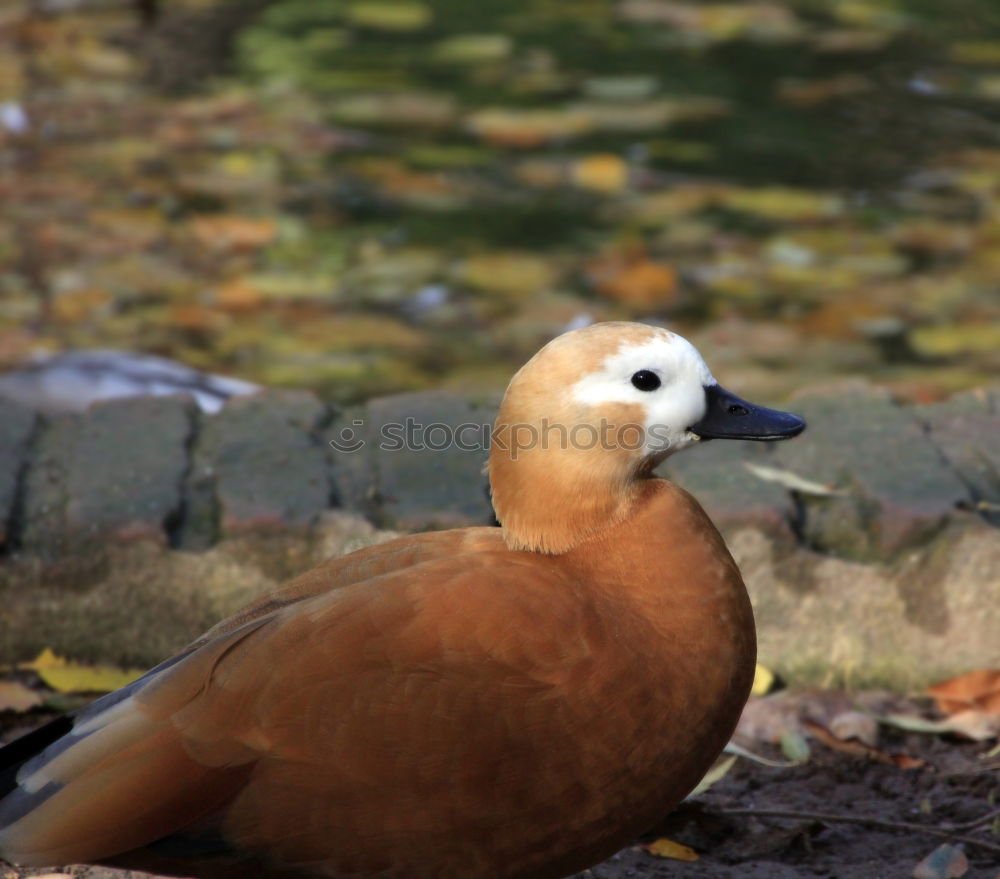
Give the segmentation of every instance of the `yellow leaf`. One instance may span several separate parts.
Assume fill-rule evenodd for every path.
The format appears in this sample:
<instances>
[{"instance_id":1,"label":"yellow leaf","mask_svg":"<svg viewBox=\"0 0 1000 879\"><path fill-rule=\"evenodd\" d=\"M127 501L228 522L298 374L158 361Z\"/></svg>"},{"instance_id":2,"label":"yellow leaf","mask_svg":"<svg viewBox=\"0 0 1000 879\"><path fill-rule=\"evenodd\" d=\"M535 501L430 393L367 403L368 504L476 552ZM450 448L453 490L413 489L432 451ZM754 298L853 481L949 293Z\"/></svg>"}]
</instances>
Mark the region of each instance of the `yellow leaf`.
<instances>
[{"instance_id":1,"label":"yellow leaf","mask_svg":"<svg viewBox=\"0 0 1000 879\"><path fill-rule=\"evenodd\" d=\"M755 668L755 673L751 691L752 695L761 696L765 695L773 688L775 681L775 675L771 670L758 663Z\"/></svg>"},{"instance_id":2,"label":"yellow leaf","mask_svg":"<svg viewBox=\"0 0 1000 879\"><path fill-rule=\"evenodd\" d=\"M62 693L85 692L107 693L127 685L142 675L145 671L135 669L125 670L108 666L86 666L70 662L57 655L49 648L45 648L33 662L19 664L19 668L33 670L37 672L45 684L55 690Z\"/></svg>"},{"instance_id":3,"label":"yellow leaf","mask_svg":"<svg viewBox=\"0 0 1000 879\"><path fill-rule=\"evenodd\" d=\"M347 17L352 24L372 29L401 32L418 30L428 25L434 16L430 6L417 2L384 2L384 0L369 0L352 4L347 10Z\"/></svg>"},{"instance_id":4,"label":"yellow leaf","mask_svg":"<svg viewBox=\"0 0 1000 879\"><path fill-rule=\"evenodd\" d=\"M605 193L614 193L622 191L628 185L629 170L628 165L618 156L608 153L589 155L580 159L572 166L572 180L579 187Z\"/></svg>"},{"instance_id":5,"label":"yellow leaf","mask_svg":"<svg viewBox=\"0 0 1000 879\"><path fill-rule=\"evenodd\" d=\"M691 848L666 838L660 838L649 844L642 847L651 854L657 857L685 861L695 861L699 859L698 854Z\"/></svg>"},{"instance_id":6,"label":"yellow leaf","mask_svg":"<svg viewBox=\"0 0 1000 879\"><path fill-rule=\"evenodd\" d=\"M56 668L62 667L66 665L66 661L58 656L49 648L44 648L33 661L29 662L19 663L17 667L21 669L39 671L43 669Z\"/></svg>"},{"instance_id":7,"label":"yellow leaf","mask_svg":"<svg viewBox=\"0 0 1000 879\"><path fill-rule=\"evenodd\" d=\"M736 761L736 755L717 760L715 763L688 796L695 796L704 792L727 774Z\"/></svg>"},{"instance_id":8,"label":"yellow leaf","mask_svg":"<svg viewBox=\"0 0 1000 879\"><path fill-rule=\"evenodd\" d=\"M7 711L22 712L27 711L41 704L42 700L41 695L17 681L0 681L0 711Z\"/></svg>"}]
</instances>

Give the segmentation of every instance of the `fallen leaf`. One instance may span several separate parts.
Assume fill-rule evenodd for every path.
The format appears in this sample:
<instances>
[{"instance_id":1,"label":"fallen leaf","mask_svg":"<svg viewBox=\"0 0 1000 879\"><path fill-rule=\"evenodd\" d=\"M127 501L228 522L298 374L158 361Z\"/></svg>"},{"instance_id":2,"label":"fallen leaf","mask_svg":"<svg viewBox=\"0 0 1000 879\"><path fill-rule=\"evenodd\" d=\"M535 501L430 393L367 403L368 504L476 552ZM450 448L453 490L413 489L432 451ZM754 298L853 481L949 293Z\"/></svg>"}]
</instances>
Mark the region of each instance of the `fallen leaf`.
<instances>
[{"instance_id":1,"label":"fallen leaf","mask_svg":"<svg viewBox=\"0 0 1000 879\"><path fill-rule=\"evenodd\" d=\"M912 873L913 879L960 879L969 869L968 860L964 852L960 847L949 844L942 844L932 852L915 867Z\"/></svg>"},{"instance_id":2,"label":"fallen leaf","mask_svg":"<svg viewBox=\"0 0 1000 879\"><path fill-rule=\"evenodd\" d=\"M902 769L908 769L919 768L925 765L924 761L902 754L891 754L856 738L842 739L820 724L805 719L804 726L814 738L833 750L854 756L866 757L877 762L896 766Z\"/></svg>"},{"instance_id":3,"label":"fallen leaf","mask_svg":"<svg viewBox=\"0 0 1000 879\"><path fill-rule=\"evenodd\" d=\"M42 696L18 681L2 681L0 685L0 711L6 711L23 712L28 711L42 703Z\"/></svg>"},{"instance_id":4,"label":"fallen leaf","mask_svg":"<svg viewBox=\"0 0 1000 879\"><path fill-rule=\"evenodd\" d=\"M951 714L970 709L977 709L987 713L1000 714L1000 669L980 669L934 684L926 689L933 696L939 710L946 714Z\"/></svg>"},{"instance_id":5,"label":"fallen leaf","mask_svg":"<svg viewBox=\"0 0 1000 879\"><path fill-rule=\"evenodd\" d=\"M751 694L757 696L763 696L770 692L774 686L775 682L775 675L771 670L757 662L755 669L754 679L751 690Z\"/></svg>"},{"instance_id":6,"label":"fallen leaf","mask_svg":"<svg viewBox=\"0 0 1000 879\"><path fill-rule=\"evenodd\" d=\"M761 480L778 484L792 491L818 496L835 496L845 494L844 490L835 488L827 484L817 482L800 476L790 471L745 461L743 466Z\"/></svg>"},{"instance_id":7,"label":"fallen leaf","mask_svg":"<svg viewBox=\"0 0 1000 879\"><path fill-rule=\"evenodd\" d=\"M783 753L791 762L796 764L807 762L812 754L808 743L805 737L800 733L794 730L785 733L781 736L780 746Z\"/></svg>"},{"instance_id":8,"label":"fallen leaf","mask_svg":"<svg viewBox=\"0 0 1000 879\"><path fill-rule=\"evenodd\" d=\"M912 732L935 734L959 734L975 741L986 741L1000 734L1000 716L985 713L972 709L957 713L943 720L933 720L913 715L891 714L879 719L881 723Z\"/></svg>"},{"instance_id":9,"label":"fallen leaf","mask_svg":"<svg viewBox=\"0 0 1000 879\"><path fill-rule=\"evenodd\" d=\"M666 838L661 838L640 847L656 857L684 861L695 861L699 859L698 854L689 847Z\"/></svg>"},{"instance_id":10,"label":"fallen leaf","mask_svg":"<svg viewBox=\"0 0 1000 879\"><path fill-rule=\"evenodd\" d=\"M33 661L19 664L18 668L36 671L47 686L62 693L84 692L107 693L125 686L144 674L144 670L125 670L109 666L89 666L77 664L58 656L49 648L45 648Z\"/></svg>"},{"instance_id":11,"label":"fallen leaf","mask_svg":"<svg viewBox=\"0 0 1000 879\"><path fill-rule=\"evenodd\" d=\"M729 757L718 760L709 770L688 796L695 796L704 792L726 775L735 763L738 756L734 755Z\"/></svg>"},{"instance_id":12,"label":"fallen leaf","mask_svg":"<svg viewBox=\"0 0 1000 879\"><path fill-rule=\"evenodd\" d=\"M796 765L795 763L784 761L770 759L757 754L739 745L731 740L723 749L725 753L729 753L749 760L758 764L773 767L787 768Z\"/></svg>"},{"instance_id":13,"label":"fallen leaf","mask_svg":"<svg viewBox=\"0 0 1000 879\"><path fill-rule=\"evenodd\" d=\"M877 746L878 736L878 723L870 714L856 710L847 710L839 713L832 717L827 727L832 734L842 741L854 739L873 747Z\"/></svg>"}]
</instances>

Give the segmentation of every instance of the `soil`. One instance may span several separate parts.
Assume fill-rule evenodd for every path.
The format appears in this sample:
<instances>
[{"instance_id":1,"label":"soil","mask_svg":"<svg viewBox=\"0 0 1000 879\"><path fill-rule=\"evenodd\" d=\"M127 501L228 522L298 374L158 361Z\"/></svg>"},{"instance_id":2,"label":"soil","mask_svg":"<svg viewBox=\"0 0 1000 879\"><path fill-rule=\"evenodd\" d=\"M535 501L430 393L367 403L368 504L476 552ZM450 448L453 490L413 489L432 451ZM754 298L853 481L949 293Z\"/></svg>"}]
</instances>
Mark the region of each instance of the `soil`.
<instances>
[{"instance_id":1,"label":"soil","mask_svg":"<svg viewBox=\"0 0 1000 879\"><path fill-rule=\"evenodd\" d=\"M1000 800L1000 756L986 757L990 746L920 735L887 732L881 744L891 753L905 753L926 762L922 768L905 769L834 751L815 743L807 763L788 768L767 767L742 759L707 792L684 804L635 846L626 849L574 879L789 879L891 879L911 876L916 865L947 840L915 830L891 830L866 824L841 823L809 816L823 814L917 825L934 830L974 821L997 811ZM969 843L963 846L970 865L964 879L1000 879L1000 811L995 818L963 833L994 848L994 852ZM641 844L663 836L695 849L699 860L690 862L654 857ZM139 874L94 867L67 867L62 871L80 879L138 879ZM14 879L52 873L53 869L19 871L0 862L0 879ZM750 809L799 812L800 818L757 817L734 813ZM9 739L15 731L5 723L3 739Z\"/></svg>"}]
</instances>

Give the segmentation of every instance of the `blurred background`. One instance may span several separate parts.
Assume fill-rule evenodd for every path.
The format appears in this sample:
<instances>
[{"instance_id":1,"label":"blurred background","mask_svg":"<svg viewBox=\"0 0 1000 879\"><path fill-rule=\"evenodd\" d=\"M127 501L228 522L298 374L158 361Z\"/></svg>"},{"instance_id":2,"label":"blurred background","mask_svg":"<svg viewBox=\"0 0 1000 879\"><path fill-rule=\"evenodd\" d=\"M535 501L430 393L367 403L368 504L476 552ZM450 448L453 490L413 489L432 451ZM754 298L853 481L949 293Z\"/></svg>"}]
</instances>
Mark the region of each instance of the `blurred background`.
<instances>
[{"instance_id":1,"label":"blurred background","mask_svg":"<svg viewBox=\"0 0 1000 879\"><path fill-rule=\"evenodd\" d=\"M862 376L888 387L902 400L928 401L995 379L1000 369L1000 6L989 0L781 0L719 3L648 0L2 0L0 15L0 370L47 352L100 346L159 354L204 369L271 385L312 388L332 402L349 403L387 392L433 387L500 389L514 368L555 333L599 319L638 319L667 323L699 344L721 381L739 392L777 400L796 387L833 377Z\"/></svg>"}]
</instances>

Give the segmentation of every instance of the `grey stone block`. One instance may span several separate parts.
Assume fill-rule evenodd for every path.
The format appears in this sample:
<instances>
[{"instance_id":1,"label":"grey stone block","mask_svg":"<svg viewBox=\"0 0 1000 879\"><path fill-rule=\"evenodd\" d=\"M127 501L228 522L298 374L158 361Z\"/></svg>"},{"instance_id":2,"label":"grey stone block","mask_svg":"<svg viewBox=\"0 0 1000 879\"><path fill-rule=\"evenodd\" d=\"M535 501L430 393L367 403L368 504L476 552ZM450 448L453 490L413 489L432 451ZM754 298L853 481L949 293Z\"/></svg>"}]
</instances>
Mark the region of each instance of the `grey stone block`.
<instances>
[{"instance_id":1,"label":"grey stone block","mask_svg":"<svg viewBox=\"0 0 1000 879\"><path fill-rule=\"evenodd\" d=\"M26 552L48 558L95 549L104 541L143 537L166 543L168 529L180 513L182 483L187 467L186 445L192 432L193 404L184 397L118 399L94 405L83 414L55 416L43 423L25 478L25 497L20 544Z\"/></svg>"},{"instance_id":2,"label":"grey stone block","mask_svg":"<svg viewBox=\"0 0 1000 879\"><path fill-rule=\"evenodd\" d=\"M800 527L806 543L819 550L854 558L888 558L904 548L920 544L942 527L961 505L969 503L969 491L939 452L911 408L896 405L888 394L871 386L853 384L825 389L797 399L793 407L805 417L810 427L802 438L776 447L773 456L774 464L808 479L841 487L844 495L833 497L802 496L804 517Z\"/></svg>"},{"instance_id":3,"label":"grey stone block","mask_svg":"<svg viewBox=\"0 0 1000 879\"><path fill-rule=\"evenodd\" d=\"M0 545L6 544L10 537L10 528L17 498L18 485L25 467L29 444L36 427L38 417L34 411L12 401L0 399Z\"/></svg>"},{"instance_id":4,"label":"grey stone block","mask_svg":"<svg viewBox=\"0 0 1000 879\"><path fill-rule=\"evenodd\" d=\"M759 443L722 440L714 440L668 458L660 471L696 497L719 528L726 533L743 526L754 526L780 539L791 541L794 537L791 525L796 516L796 509L791 495L776 483L763 480L746 467L746 463L771 466L770 446Z\"/></svg>"},{"instance_id":5,"label":"grey stone block","mask_svg":"<svg viewBox=\"0 0 1000 879\"><path fill-rule=\"evenodd\" d=\"M363 424L356 427L365 443L364 450L351 454L337 452L334 465L338 487L348 503L355 502L381 526L407 530L490 524L493 512L486 493L487 480L484 470L489 451L485 446L496 412L496 400L478 402L448 391L431 391L387 396L370 401L360 414ZM470 425L460 436L463 448L447 441L461 425Z\"/></svg>"},{"instance_id":6,"label":"grey stone block","mask_svg":"<svg viewBox=\"0 0 1000 879\"><path fill-rule=\"evenodd\" d=\"M314 395L306 392L268 391L232 400L216 415L202 417L193 451L191 467L185 487L185 518L178 542L182 548L202 549L223 537L252 532L307 527L331 504L331 489L321 434L330 412Z\"/></svg>"},{"instance_id":7,"label":"grey stone block","mask_svg":"<svg viewBox=\"0 0 1000 879\"><path fill-rule=\"evenodd\" d=\"M914 414L924 426L939 453L967 487L970 495L970 508L994 525L1000 525L1000 411L995 407L997 396L985 390L955 396L945 402L914 408Z\"/></svg>"}]
</instances>

